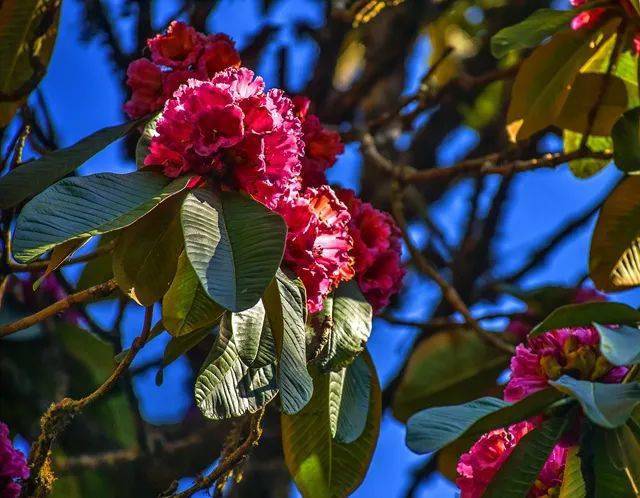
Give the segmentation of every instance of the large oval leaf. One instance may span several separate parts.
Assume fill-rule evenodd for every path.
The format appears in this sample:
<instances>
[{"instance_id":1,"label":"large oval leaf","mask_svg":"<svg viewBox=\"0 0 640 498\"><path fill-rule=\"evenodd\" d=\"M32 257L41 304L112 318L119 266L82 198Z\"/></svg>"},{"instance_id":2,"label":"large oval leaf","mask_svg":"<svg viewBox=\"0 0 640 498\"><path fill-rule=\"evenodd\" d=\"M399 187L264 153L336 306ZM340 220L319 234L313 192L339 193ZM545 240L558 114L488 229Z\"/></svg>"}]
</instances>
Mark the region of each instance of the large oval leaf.
<instances>
[{"instance_id":1,"label":"large oval leaf","mask_svg":"<svg viewBox=\"0 0 640 498\"><path fill-rule=\"evenodd\" d=\"M365 429L371 393L371 374L364 355L360 355L349 365L340 372L332 372L331 375L338 381L340 388L330 392L330 407L335 409L330 409L330 424L333 438L337 441L343 443L350 443L358 439Z\"/></svg>"},{"instance_id":2,"label":"large oval leaf","mask_svg":"<svg viewBox=\"0 0 640 498\"><path fill-rule=\"evenodd\" d=\"M593 432L592 446L593 458L593 470L595 485L595 498L607 498L611 497L622 498L637 498L638 495L633 490L623 468L618 460L617 449L615 448L613 439L615 436L613 431L596 428Z\"/></svg>"},{"instance_id":3,"label":"large oval leaf","mask_svg":"<svg viewBox=\"0 0 640 498\"><path fill-rule=\"evenodd\" d=\"M211 300L205 292L184 251L179 257L177 267L173 281L163 299L162 314L164 326L174 336L181 336L202 328L210 327L219 321L224 311L218 304Z\"/></svg>"},{"instance_id":4,"label":"large oval leaf","mask_svg":"<svg viewBox=\"0 0 640 498\"><path fill-rule=\"evenodd\" d=\"M113 142L121 138L130 132L143 122L145 118L102 129L88 136L71 146L48 153L36 160L27 162L12 170L5 176L0 178L0 209L5 209L16 205L31 196L39 193L49 186L68 175L93 156Z\"/></svg>"},{"instance_id":5,"label":"large oval leaf","mask_svg":"<svg viewBox=\"0 0 640 498\"><path fill-rule=\"evenodd\" d=\"M559 392L554 392L554 389L547 389L535 393L514 404L509 403L497 398L486 397L459 405L430 408L417 413L408 420L406 439L408 448L417 453L430 453L441 449L460 438L474 438L496 428L503 427L543 412L546 407L563 397Z\"/></svg>"},{"instance_id":6,"label":"large oval leaf","mask_svg":"<svg viewBox=\"0 0 640 498\"><path fill-rule=\"evenodd\" d=\"M548 381L558 390L573 397L579 401L587 417L596 424L609 429L621 426L629 419L633 410L640 402L640 385L636 382L624 384L608 384L577 380L567 375L564 375L555 381Z\"/></svg>"},{"instance_id":7,"label":"large oval leaf","mask_svg":"<svg viewBox=\"0 0 640 498\"><path fill-rule=\"evenodd\" d=\"M173 181L159 174L150 172L135 172L127 174L119 174L105 173L64 179L38 195L27 204L19 215L14 236L14 257L21 262L31 261L57 245L73 240L106 233L129 226L167 199L185 189L190 177L179 178Z\"/></svg>"},{"instance_id":8,"label":"large oval leaf","mask_svg":"<svg viewBox=\"0 0 640 498\"><path fill-rule=\"evenodd\" d=\"M325 300L323 310L319 315L323 322L323 326L328 327L328 339L326 348L322 353L319 363L324 370L340 370L352 362L354 358L363 351L370 334L372 326L372 308L362 294L354 279L340 285L329 298Z\"/></svg>"},{"instance_id":9,"label":"large oval leaf","mask_svg":"<svg viewBox=\"0 0 640 498\"><path fill-rule=\"evenodd\" d=\"M532 329L529 336L534 337L542 333L550 330L568 327L589 326L594 322L610 324L633 324L640 321L640 312L623 303L603 302L588 302L586 303L572 304L559 307L552 312L541 322Z\"/></svg>"},{"instance_id":10,"label":"large oval leaf","mask_svg":"<svg viewBox=\"0 0 640 498\"><path fill-rule=\"evenodd\" d=\"M195 382L195 401L206 417L217 420L240 416L246 413L256 412L274 398L277 393L275 361L276 363L275 346L268 322L264 320L260 329L253 326L259 323L254 320L235 321L251 328L234 334L230 326L231 320L225 319L221 323L218 337Z\"/></svg>"},{"instance_id":11,"label":"large oval leaf","mask_svg":"<svg viewBox=\"0 0 640 498\"><path fill-rule=\"evenodd\" d=\"M626 176L606 200L600 212L591 243L589 266L590 276L598 288L609 291L623 289L640 285L640 198L638 194L640 190L640 176Z\"/></svg>"},{"instance_id":12,"label":"large oval leaf","mask_svg":"<svg viewBox=\"0 0 640 498\"><path fill-rule=\"evenodd\" d=\"M596 52L606 37L614 31L619 21L612 21L602 28L593 30L568 31L556 34L548 43L539 47L522 63L513 85L507 117L507 131L512 141L525 139L552 124L560 113L566 101L572 85L580 69Z\"/></svg>"},{"instance_id":13,"label":"large oval leaf","mask_svg":"<svg viewBox=\"0 0 640 498\"><path fill-rule=\"evenodd\" d=\"M245 195L235 192L223 192L219 194L200 189L189 193L184 201L181 214L185 243L185 251L205 290L212 299L222 306L232 311L240 311L250 308L256 304L275 275L282 259L287 228L281 217Z\"/></svg>"},{"instance_id":14,"label":"large oval leaf","mask_svg":"<svg viewBox=\"0 0 640 498\"><path fill-rule=\"evenodd\" d=\"M579 454L580 448L581 447L575 446L568 449L560 490L558 498L586 498L586 488L584 479L581 471L582 461Z\"/></svg>"},{"instance_id":15,"label":"large oval leaf","mask_svg":"<svg viewBox=\"0 0 640 498\"><path fill-rule=\"evenodd\" d=\"M182 251L183 241L179 215L181 199L177 198L167 201L120 233L113 254L113 274L121 290L141 305L148 306L161 299L169 287L175 274L179 255Z\"/></svg>"},{"instance_id":16,"label":"large oval leaf","mask_svg":"<svg viewBox=\"0 0 640 498\"><path fill-rule=\"evenodd\" d=\"M460 329L453 331L444 331L433 335L420 342L410 356L404 374L396 392L393 403L393 412L395 417L404 422L417 411L431 407L462 403L467 400L487 395L498 390L497 376L508 367L508 356L498 351L472 332Z\"/></svg>"},{"instance_id":17,"label":"large oval leaf","mask_svg":"<svg viewBox=\"0 0 640 498\"><path fill-rule=\"evenodd\" d=\"M640 363L640 330L634 327L620 326L615 328L611 328L595 323L593 323L600 336L600 348L602 353L611 364L621 366L626 366Z\"/></svg>"},{"instance_id":18,"label":"large oval leaf","mask_svg":"<svg viewBox=\"0 0 640 498\"><path fill-rule=\"evenodd\" d=\"M623 171L628 172L633 172L640 169L640 106L624 113L618 120L613 127L612 134L614 149L614 158L616 166Z\"/></svg>"},{"instance_id":19,"label":"large oval leaf","mask_svg":"<svg viewBox=\"0 0 640 498\"><path fill-rule=\"evenodd\" d=\"M330 418L330 409L331 391L338 389L332 378L336 373L324 374L314 369L314 394L308 405L299 414L282 416L282 432L285 461L295 483L305 498L345 498L361 483L365 475L375 447L379 431L381 412L381 395L376 373L368 354L365 359L371 375L371 390L366 424L361 436L351 443L341 443L332 437Z\"/></svg>"},{"instance_id":20,"label":"large oval leaf","mask_svg":"<svg viewBox=\"0 0 640 498\"><path fill-rule=\"evenodd\" d=\"M307 369L305 325L306 301L304 286L287 277L283 271L279 270L265 293L263 299L270 325L274 336L278 358L278 384L280 391L283 412L289 414L297 413L306 405L311 398L313 391L313 381Z\"/></svg>"}]
</instances>

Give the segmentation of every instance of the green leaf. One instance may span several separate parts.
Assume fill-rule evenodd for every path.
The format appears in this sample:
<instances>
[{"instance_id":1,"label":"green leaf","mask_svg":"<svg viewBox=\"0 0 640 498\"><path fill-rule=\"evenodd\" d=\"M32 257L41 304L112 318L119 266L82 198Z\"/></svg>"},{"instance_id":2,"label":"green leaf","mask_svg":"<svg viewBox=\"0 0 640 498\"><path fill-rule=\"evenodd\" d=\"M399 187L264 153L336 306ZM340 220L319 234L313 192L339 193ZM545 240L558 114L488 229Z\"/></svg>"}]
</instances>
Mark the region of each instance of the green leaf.
<instances>
[{"instance_id":1,"label":"green leaf","mask_svg":"<svg viewBox=\"0 0 640 498\"><path fill-rule=\"evenodd\" d=\"M560 379L548 382L560 391L573 397L579 401L587 417L596 424L609 429L619 427L627 421L636 405L640 402L640 385L636 382L624 384L608 384L577 380L564 374Z\"/></svg>"},{"instance_id":2,"label":"green leaf","mask_svg":"<svg viewBox=\"0 0 640 498\"><path fill-rule=\"evenodd\" d=\"M325 300L323 311L318 316L329 324L328 328L329 334L326 349L320 358L319 364L323 370L339 370L352 362L354 358L362 352L369 337L372 326L372 308L362 294L354 279L340 285L329 298Z\"/></svg>"},{"instance_id":3,"label":"green leaf","mask_svg":"<svg viewBox=\"0 0 640 498\"><path fill-rule=\"evenodd\" d=\"M559 307L533 328L529 335L530 337L534 337L544 332L555 329L568 327L589 326L594 322L610 324L633 324L640 321L640 312L627 305L621 303L607 302L586 302L588 303L572 304Z\"/></svg>"},{"instance_id":4,"label":"green leaf","mask_svg":"<svg viewBox=\"0 0 640 498\"><path fill-rule=\"evenodd\" d=\"M195 399L204 416L216 420L240 416L246 413L254 413L274 398L277 393L275 344L261 303L255 306L261 309L263 319L261 328L256 328L256 318L235 320L233 324L227 312L221 323L217 340L197 377L195 385ZM257 310L251 309L240 313L251 315L260 314ZM234 325L245 328L231 330Z\"/></svg>"},{"instance_id":5,"label":"green leaf","mask_svg":"<svg viewBox=\"0 0 640 498\"><path fill-rule=\"evenodd\" d=\"M624 289L640 285L640 199L638 195L640 188L640 177L633 175L624 177L607 199L600 212L591 243L589 267L590 271L590 276L599 289L610 291ZM599 320L593 320L602 323L616 323Z\"/></svg>"},{"instance_id":6,"label":"green leaf","mask_svg":"<svg viewBox=\"0 0 640 498\"><path fill-rule=\"evenodd\" d=\"M531 488L553 448L567 427L569 422L568 418L552 418L542 422L540 426L524 435L518 443L506 461L502 465L488 486L482 498L521 498L526 496Z\"/></svg>"},{"instance_id":7,"label":"green leaf","mask_svg":"<svg viewBox=\"0 0 640 498\"><path fill-rule=\"evenodd\" d=\"M583 158L585 159L577 159L569 162L569 167L572 173L578 178L584 179L589 178L597 173L609 164L611 160L603 159ZM613 149L613 143L610 136L602 137L590 135L587 139L586 148L592 152L611 152ZM565 153L575 152L581 148L583 134L567 130L563 130L563 149Z\"/></svg>"},{"instance_id":8,"label":"green leaf","mask_svg":"<svg viewBox=\"0 0 640 498\"><path fill-rule=\"evenodd\" d=\"M324 374L316 369L313 370L314 386L314 394L308 405L296 415L282 415L282 433L285 462L296 485L305 498L342 498L347 496L360 485L365 475L373 454L379 433L381 413L381 392L373 364L367 354L363 353L365 361L370 371L371 385L368 413L364 430L358 439L350 443L342 443L332 437L330 419L330 406L331 392L336 386L330 379L335 373Z\"/></svg>"},{"instance_id":9,"label":"green leaf","mask_svg":"<svg viewBox=\"0 0 640 498\"><path fill-rule=\"evenodd\" d=\"M640 363L640 330L633 327L621 326L614 329L595 323L594 325L600 335L600 350L609 362L617 366L630 365Z\"/></svg>"},{"instance_id":10,"label":"green leaf","mask_svg":"<svg viewBox=\"0 0 640 498\"><path fill-rule=\"evenodd\" d=\"M205 290L212 299L230 311L242 311L256 304L275 275L283 256L286 226L281 217L245 195L235 192L223 192L219 194L200 189L189 192L184 202L181 215L185 242L185 250Z\"/></svg>"},{"instance_id":11,"label":"green leaf","mask_svg":"<svg viewBox=\"0 0 640 498\"><path fill-rule=\"evenodd\" d=\"M337 441L343 443L351 443L358 439L365 429L370 401L371 389L371 373L364 357L360 355L340 373L333 372L330 374L340 382L339 396L334 396L334 391L330 391L330 405L337 408L334 413L330 415L330 423L333 437Z\"/></svg>"},{"instance_id":12,"label":"green leaf","mask_svg":"<svg viewBox=\"0 0 640 498\"><path fill-rule=\"evenodd\" d=\"M42 0L3 0L0 5L0 93L16 97L4 102L0 102L0 128L6 127L17 109L27 100L31 83L33 88L45 73L38 74L31 58L36 59L45 70L51 56L57 33L60 13L60 2L46 2ZM0 191L0 200L4 194Z\"/></svg>"},{"instance_id":13,"label":"green leaf","mask_svg":"<svg viewBox=\"0 0 640 498\"><path fill-rule=\"evenodd\" d=\"M621 463L615 461L619 459L615 445L614 435L613 431L596 428L593 437L593 467L595 479L595 498L637 498L637 494L633 492L626 475L622 467L615 467Z\"/></svg>"},{"instance_id":14,"label":"green leaf","mask_svg":"<svg viewBox=\"0 0 640 498\"><path fill-rule=\"evenodd\" d=\"M5 209L15 206L29 197L41 192L48 187L71 173L85 162L110 144L126 135L143 122L145 118L102 129L82 139L74 145L45 154L41 158L24 163L0 179L0 209Z\"/></svg>"},{"instance_id":15,"label":"green leaf","mask_svg":"<svg viewBox=\"0 0 640 498\"><path fill-rule=\"evenodd\" d=\"M547 38L563 28L568 28L571 20L577 13L571 10L567 11L563 11L548 9L538 9L533 14L523 21L517 24L502 29L491 38L491 51L495 58L500 58L506 55L511 51L534 47L540 44Z\"/></svg>"},{"instance_id":16,"label":"green leaf","mask_svg":"<svg viewBox=\"0 0 640 498\"><path fill-rule=\"evenodd\" d=\"M164 326L174 336L182 336L202 328L210 327L219 321L224 311L220 306L209 298L202 286L184 251L178 258L177 267L173 281L163 299L162 314Z\"/></svg>"},{"instance_id":17,"label":"green leaf","mask_svg":"<svg viewBox=\"0 0 640 498\"><path fill-rule=\"evenodd\" d=\"M586 488L581 469L582 463L579 454L580 449L577 445L568 449L563 473L562 482L560 489L558 498L586 498Z\"/></svg>"},{"instance_id":18,"label":"green leaf","mask_svg":"<svg viewBox=\"0 0 640 498\"><path fill-rule=\"evenodd\" d=\"M79 239L70 241L57 246L52 250L48 264L44 272L33 284L33 290L36 291L44 280L52 273L58 269L70 256L87 243L89 239Z\"/></svg>"},{"instance_id":19,"label":"green leaf","mask_svg":"<svg viewBox=\"0 0 640 498\"><path fill-rule=\"evenodd\" d=\"M624 113L613 126L612 135L614 150L614 160L617 167L621 170L627 172L633 172L640 169L640 107L637 107Z\"/></svg>"},{"instance_id":20,"label":"green leaf","mask_svg":"<svg viewBox=\"0 0 640 498\"><path fill-rule=\"evenodd\" d=\"M619 21L615 19L599 29L561 32L554 36L550 42L537 48L521 65L513 85L507 117L507 131L511 140L516 141L527 139L533 134L553 124L565 104L573 83L581 68L598 49L605 39L614 31Z\"/></svg>"},{"instance_id":21,"label":"green leaf","mask_svg":"<svg viewBox=\"0 0 640 498\"><path fill-rule=\"evenodd\" d=\"M509 356L499 352L471 331L460 329L437 333L421 341L413 351L408 361L401 381L397 389L393 402L393 412L395 417L405 422L411 415L423 409L437 406L458 404L474 398L488 395L491 390L497 391L497 376L508 367Z\"/></svg>"},{"instance_id":22,"label":"green leaf","mask_svg":"<svg viewBox=\"0 0 640 498\"><path fill-rule=\"evenodd\" d=\"M486 397L471 401L460 405L430 408L417 413L408 419L406 439L407 447L417 453L428 453L436 451L463 437L466 439L481 435L496 428L503 427L541 413L549 405L563 397L552 389L547 389L535 393L514 404L509 403L497 398Z\"/></svg>"},{"instance_id":23,"label":"green leaf","mask_svg":"<svg viewBox=\"0 0 640 498\"><path fill-rule=\"evenodd\" d=\"M182 251L183 241L179 214L181 203L180 197L168 200L130 226L126 228L119 234L113 254L113 273L120 289L138 303L144 306L149 306L163 297L170 285L176 272L178 258Z\"/></svg>"},{"instance_id":24,"label":"green leaf","mask_svg":"<svg viewBox=\"0 0 640 498\"><path fill-rule=\"evenodd\" d=\"M161 113L156 113L145 125L143 131L136 145L135 154L136 163L139 169L144 168L144 160L148 154L151 140L156 134L156 127L158 119L161 117Z\"/></svg>"},{"instance_id":25,"label":"green leaf","mask_svg":"<svg viewBox=\"0 0 640 498\"><path fill-rule=\"evenodd\" d=\"M73 240L103 234L129 226L167 199L185 189L190 177L182 177L171 182L168 178L153 172L136 172L128 174L119 174L105 173L64 179L38 195L25 206L18 218L14 236L14 257L21 262L31 261L57 245Z\"/></svg>"},{"instance_id":26,"label":"green leaf","mask_svg":"<svg viewBox=\"0 0 640 498\"><path fill-rule=\"evenodd\" d=\"M263 300L274 337L278 359L278 382L283 412L289 414L298 413L309 401L313 393L313 381L307 369L305 328L306 298L303 285L289 278L279 269L264 295Z\"/></svg>"},{"instance_id":27,"label":"green leaf","mask_svg":"<svg viewBox=\"0 0 640 498\"><path fill-rule=\"evenodd\" d=\"M629 482L629 486L634 490L636 495L640 494L640 443L637 438L632 429L625 425L607 433L605 438L614 440L609 447L613 446L614 455L612 458L616 465L619 462L618 468L622 468Z\"/></svg>"}]
</instances>

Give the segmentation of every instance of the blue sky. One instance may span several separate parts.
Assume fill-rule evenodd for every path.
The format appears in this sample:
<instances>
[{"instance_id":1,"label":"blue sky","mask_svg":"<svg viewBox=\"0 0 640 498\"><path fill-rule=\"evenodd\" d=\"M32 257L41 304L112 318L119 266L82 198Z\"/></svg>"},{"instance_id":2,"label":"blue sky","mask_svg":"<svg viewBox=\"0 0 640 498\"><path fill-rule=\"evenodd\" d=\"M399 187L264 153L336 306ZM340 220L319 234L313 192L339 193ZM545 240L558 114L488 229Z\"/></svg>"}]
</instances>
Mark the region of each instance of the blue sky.
<instances>
[{"instance_id":1,"label":"blue sky","mask_svg":"<svg viewBox=\"0 0 640 498\"><path fill-rule=\"evenodd\" d=\"M83 21L78 0L65 0L58 39L48 73L41 84L42 91L50 107L61 146L69 145L97 129L124 121L121 106L125 99L104 47L98 42L80 43L78 29ZM508 212L497 241L497 253L501 256L500 272L507 272L526 260L528 252L558 227L604 195L620 177L615 168L610 167L589 180L578 180L564 166L554 170L540 170L518 175L510 195ZM233 37L241 48L266 21L283 28L257 69L269 86L275 79L275 58L280 45L288 48L288 82L293 90L301 89L309 76L316 54L314 45L308 40L296 40L289 26L293 20L303 20L317 26L323 24L323 14L316 2L305 0L276 1L267 19L262 18L254 0L222 0L208 26L211 31L224 31ZM364 498L401 498L411 476L411 468L424 460L412 454L404 447L404 428L387 414L372 465L363 485L353 496ZM155 371L136 378L136 386L144 416L151 422L170 422L180 418L189 406L192 390L187 383L190 373L186 361L179 361L167 368L161 388L154 385ZM531 274L525 282L530 286L552 283L570 285L586 272L591 223L553 254L544 268ZM413 339L414 330L386 326L377 319L369 346L383 384L393 375ZM458 227L466 212L471 186L469 182L462 182L431 209L431 215L449 240L454 243L459 235ZM440 297L434 286L409 276L403 316L414 319L425 318ZM357 145L351 144L330 174L330 181L357 189L361 162ZM132 170L135 166L122 158L120 144L114 144L84 165L80 171L85 174L101 171L123 172ZM451 163L476 141L475 131L461 127L449 136L439 153L439 161L443 164ZM408 71L407 89L414 88L427 67L429 43L422 39L415 48ZM456 489L440 477L435 476L421 488L418 496L443 498L456 497ZM125 318L126 331L125 346L138 334L141 317L140 310L132 309ZM168 21L174 9L172 1L156 1L155 21L159 25ZM166 338L159 337L146 347L137 362L161 355ZM99 321L107 324L115 313L110 303L93 305ZM545 141L545 150L557 150L561 145L555 136ZM637 305L637 293L626 293L621 299ZM127 47L127 22L117 27ZM518 302L505 301L499 304L510 309L520 306ZM414 232L417 241L424 233L424 227L416 226ZM119 1L110 1L115 13L119 11ZM498 178L490 178L489 183L495 188ZM481 200L486 207L490 199L486 196Z\"/></svg>"}]
</instances>

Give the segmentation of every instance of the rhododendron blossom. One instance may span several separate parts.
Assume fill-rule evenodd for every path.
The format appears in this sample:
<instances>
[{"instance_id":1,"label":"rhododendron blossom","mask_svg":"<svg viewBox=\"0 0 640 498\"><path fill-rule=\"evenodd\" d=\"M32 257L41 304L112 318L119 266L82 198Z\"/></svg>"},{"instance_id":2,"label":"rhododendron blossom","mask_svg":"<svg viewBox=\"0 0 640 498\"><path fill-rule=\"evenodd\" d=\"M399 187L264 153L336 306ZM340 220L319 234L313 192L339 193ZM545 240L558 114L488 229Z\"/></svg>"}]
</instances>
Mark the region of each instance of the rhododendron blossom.
<instances>
[{"instance_id":1,"label":"rhododendron blossom","mask_svg":"<svg viewBox=\"0 0 640 498\"><path fill-rule=\"evenodd\" d=\"M21 482L29 477L29 471L25 457L22 452L14 448L11 440L9 436L9 430L6 424L0 422L0 498L19 498L22 489Z\"/></svg>"},{"instance_id":2,"label":"rhododendron blossom","mask_svg":"<svg viewBox=\"0 0 640 498\"><path fill-rule=\"evenodd\" d=\"M458 477L455 482L461 491L461 498L480 498L499 470L523 436L537 427L530 421L524 421L501 429L497 429L485 434L473 445L469 451L461 456L457 466ZM527 494L527 498L534 498L546 496L556 496L552 493L561 486L567 451L562 445L558 444L554 448L545 463L533 486Z\"/></svg>"},{"instance_id":3,"label":"rhododendron blossom","mask_svg":"<svg viewBox=\"0 0 640 498\"><path fill-rule=\"evenodd\" d=\"M187 82L190 78L209 79L218 72L228 68L240 66L240 57L231 39L222 33L206 36L180 21L173 21L165 33L148 40L147 44L151 53L151 59L141 58L131 63L127 70L127 84L132 90L131 98L124 106L126 113L132 118L138 118L161 109L164 103L178 88L182 84Z\"/></svg>"},{"instance_id":4,"label":"rhododendron blossom","mask_svg":"<svg viewBox=\"0 0 640 498\"><path fill-rule=\"evenodd\" d=\"M310 312L318 312L322 307L323 299L342 281L347 281L353 277L353 266L349 252L352 246L352 241L349 231L350 216L344 205L340 202L331 188L325 185L316 189L308 188L299 196L292 200L283 200L275 209L285 220L289 229L284 259L289 266L304 283L307 293L307 307Z\"/></svg>"},{"instance_id":5,"label":"rhododendron blossom","mask_svg":"<svg viewBox=\"0 0 640 498\"><path fill-rule=\"evenodd\" d=\"M405 271L401 264L401 232L390 215L374 208L371 204L364 202L357 198L353 191L340 188L337 192L339 198L345 203L351 215L351 221L349 229L353 242L352 254L354 261L354 268L360 289L376 311L380 310L388 304L391 297L399 290Z\"/></svg>"},{"instance_id":6,"label":"rhododendron blossom","mask_svg":"<svg viewBox=\"0 0 640 498\"><path fill-rule=\"evenodd\" d=\"M565 374L577 379L610 383L619 383L629 369L611 365L599 350L600 337L595 327L574 327L552 330L528 339L526 343L519 344L511 361L511 377L504 391L504 400L511 402L516 402L535 392L547 388L549 380L554 380Z\"/></svg>"}]
</instances>

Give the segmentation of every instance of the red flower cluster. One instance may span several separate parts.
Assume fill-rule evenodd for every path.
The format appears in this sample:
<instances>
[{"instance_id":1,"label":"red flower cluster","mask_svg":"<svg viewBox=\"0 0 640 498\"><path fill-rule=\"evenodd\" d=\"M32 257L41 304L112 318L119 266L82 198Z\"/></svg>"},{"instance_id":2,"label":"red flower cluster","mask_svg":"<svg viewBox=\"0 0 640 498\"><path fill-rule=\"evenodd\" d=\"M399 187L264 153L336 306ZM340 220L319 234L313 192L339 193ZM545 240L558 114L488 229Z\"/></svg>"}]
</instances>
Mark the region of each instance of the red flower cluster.
<instances>
[{"instance_id":1,"label":"red flower cluster","mask_svg":"<svg viewBox=\"0 0 640 498\"><path fill-rule=\"evenodd\" d=\"M401 232L390 215L374 208L371 204L361 201L352 190L340 189L336 192L341 201L345 203L351 215L351 221L349 225L349 231L353 240L353 247L351 252L354 262L354 268L360 289L377 312L388 304L390 299L400 288L405 271L401 264Z\"/></svg>"},{"instance_id":2,"label":"red flower cluster","mask_svg":"<svg viewBox=\"0 0 640 498\"><path fill-rule=\"evenodd\" d=\"M457 466L458 477L455 484L461 489L461 498L480 498L499 470L523 436L536 428L535 422L523 421L502 429L497 429L483 435L472 447L469 451L461 456ZM554 448L544 465L534 484L527 494L527 498L533 498L555 496L561 485L567 453L567 449L563 445L557 444Z\"/></svg>"},{"instance_id":3,"label":"red flower cluster","mask_svg":"<svg viewBox=\"0 0 640 498\"><path fill-rule=\"evenodd\" d=\"M166 34L158 36L148 42L153 62L146 59L135 61L129 69L129 82L133 89L132 99L125 105L131 116L142 115L163 106L144 166L160 170L171 178L190 173L201 175L223 189L242 190L283 217L289 228L284 259L306 286L309 312L319 311L326 296L341 282L353 278L355 270L362 292L377 310L386 305L391 294L397 291L404 272L400 266L400 234L389 216L358 200L352 192L343 192L341 200L326 183L326 170L333 165L344 148L338 133L325 129L315 115L309 113L309 100L303 97L290 98L278 89L266 90L263 80L248 69L239 66L239 59L229 39L223 35L205 36L180 22L173 22Z\"/></svg>"},{"instance_id":4,"label":"red flower cluster","mask_svg":"<svg viewBox=\"0 0 640 498\"><path fill-rule=\"evenodd\" d=\"M148 40L147 44L151 53L151 59L142 58L132 62L127 69L127 84L132 90L131 99L125 104L124 109L131 118L138 118L161 109L164 103L178 87L190 78L207 79L219 71L231 67L240 67L240 57L231 39L222 33L206 36L180 21L173 21L166 32Z\"/></svg>"},{"instance_id":5,"label":"red flower cluster","mask_svg":"<svg viewBox=\"0 0 640 498\"><path fill-rule=\"evenodd\" d=\"M584 28L591 29L597 26L605 17L610 10L608 7L596 7L581 12L572 19L571 26L573 30L578 30ZM629 0L617 0L623 8L628 17L637 17L638 13ZM637 31L634 35L632 40L634 52L640 55L640 31ZM580 7L586 4L588 0L570 0L572 7Z\"/></svg>"},{"instance_id":6,"label":"red flower cluster","mask_svg":"<svg viewBox=\"0 0 640 498\"><path fill-rule=\"evenodd\" d=\"M0 422L0 498L19 498L22 488L20 482L29 477L29 471L25 457L23 453L13 447L9 434L9 430L6 424Z\"/></svg>"}]
</instances>

